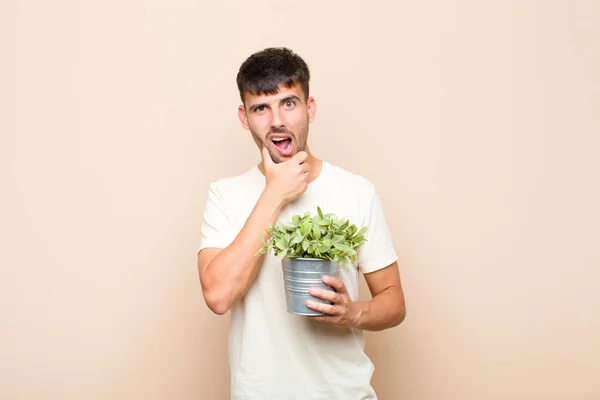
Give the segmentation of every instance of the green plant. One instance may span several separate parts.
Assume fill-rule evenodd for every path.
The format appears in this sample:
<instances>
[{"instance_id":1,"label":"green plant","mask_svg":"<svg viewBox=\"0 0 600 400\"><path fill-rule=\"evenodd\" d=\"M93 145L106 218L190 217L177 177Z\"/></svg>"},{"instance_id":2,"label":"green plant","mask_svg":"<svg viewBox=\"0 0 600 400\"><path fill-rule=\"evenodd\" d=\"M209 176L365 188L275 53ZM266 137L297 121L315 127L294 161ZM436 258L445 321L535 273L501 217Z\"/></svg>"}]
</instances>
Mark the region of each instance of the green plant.
<instances>
[{"instance_id":1,"label":"green plant","mask_svg":"<svg viewBox=\"0 0 600 400\"><path fill-rule=\"evenodd\" d=\"M262 240L263 246L258 252L264 254L271 251L280 259L287 258L321 258L331 260L343 266L348 267L357 259L357 249L367 240L365 236L368 228L364 227L359 230L355 224L350 224L349 219L342 219L332 213L324 214L319 206L317 209L317 215L311 215L308 211L304 215L294 214L290 221L284 222L279 221L267 229L268 239Z\"/></svg>"}]
</instances>

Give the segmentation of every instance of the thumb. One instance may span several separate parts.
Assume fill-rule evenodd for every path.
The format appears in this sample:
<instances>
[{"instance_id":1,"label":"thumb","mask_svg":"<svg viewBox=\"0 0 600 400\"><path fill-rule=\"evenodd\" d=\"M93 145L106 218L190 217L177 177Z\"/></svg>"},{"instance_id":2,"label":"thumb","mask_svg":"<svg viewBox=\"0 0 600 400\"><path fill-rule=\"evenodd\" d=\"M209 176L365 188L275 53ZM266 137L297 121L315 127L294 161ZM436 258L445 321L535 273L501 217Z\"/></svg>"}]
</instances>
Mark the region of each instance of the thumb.
<instances>
[{"instance_id":1,"label":"thumb","mask_svg":"<svg viewBox=\"0 0 600 400\"><path fill-rule=\"evenodd\" d=\"M274 161L273 161L269 152L266 146L264 144L261 151L263 163L266 166L264 167L268 167L274 164Z\"/></svg>"}]
</instances>

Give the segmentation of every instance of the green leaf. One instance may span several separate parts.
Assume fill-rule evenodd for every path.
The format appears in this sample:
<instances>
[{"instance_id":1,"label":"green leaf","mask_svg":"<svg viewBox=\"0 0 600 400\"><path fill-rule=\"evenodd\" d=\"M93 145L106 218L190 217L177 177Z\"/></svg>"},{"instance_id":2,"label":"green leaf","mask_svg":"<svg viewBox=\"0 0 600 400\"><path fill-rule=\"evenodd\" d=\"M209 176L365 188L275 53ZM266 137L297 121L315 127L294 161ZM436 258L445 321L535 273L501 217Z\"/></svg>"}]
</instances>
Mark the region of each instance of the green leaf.
<instances>
[{"instance_id":1,"label":"green leaf","mask_svg":"<svg viewBox=\"0 0 600 400\"><path fill-rule=\"evenodd\" d=\"M360 235L357 235L352 238L352 242L356 244L360 243L364 241L364 236L362 234L358 234Z\"/></svg>"},{"instance_id":2,"label":"green leaf","mask_svg":"<svg viewBox=\"0 0 600 400\"><path fill-rule=\"evenodd\" d=\"M358 228L357 227L356 225L351 225L348 229L348 234L349 236L353 236L356 232Z\"/></svg>"},{"instance_id":3,"label":"green leaf","mask_svg":"<svg viewBox=\"0 0 600 400\"><path fill-rule=\"evenodd\" d=\"M320 244L318 248L318 250L320 253L324 253L328 252L331 246L328 246L324 244Z\"/></svg>"},{"instance_id":4,"label":"green leaf","mask_svg":"<svg viewBox=\"0 0 600 400\"><path fill-rule=\"evenodd\" d=\"M310 222L303 222L300 228L300 231L303 236L305 236L309 234L311 230L312 226Z\"/></svg>"},{"instance_id":5,"label":"green leaf","mask_svg":"<svg viewBox=\"0 0 600 400\"><path fill-rule=\"evenodd\" d=\"M339 243L334 242L333 245L336 248L342 251L347 252L351 249L350 248L349 246L345 244Z\"/></svg>"},{"instance_id":6,"label":"green leaf","mask_svg":"<svg viewBox=\"0 0 600 400\"><path fill-rule=\"evenodd\" d=\"M317 214L313 215L307 210L303 215L295 214L287 221L278 221L274 224L270 224L265 235L258 237L263 245L257 253L264 253L272 252L280 259L287 257L317 257L331 260L345 266L350 266L357 258L357 250L366 240L365 235L368 229L364 226L359 230L357 224L351 224L347 218L342 219L333 213L324 214L321 208L317 206Z\"/></svg>"},{"instance_id":7,"label":"green leaf","mask_svg":"<svg viewBox=\"0 0 600 400\"><path fill-rule=\"evenodd\" d=\"M287 223L286 226L287 231L291 233L292 232L296 231L297 227L297 225L292 223Z\"/></svg>"},{"instance_id":8,"label":"green leaf","mask_svg":"<svg viewBox=\"0 0 600 400\"><path fill-rule=\"evenodd\" d=\"M309 246L309 242L307 240L303 240L305 241L302 241L302 248L304 251L308 251L307 250Z\"/></svg>"},{"instance_id":9,"label":"green leaf","mask_svg":"<svg viewBox=\"0 0 600 400\"><path fill-rule=\"evenodd\" d=\"M275 241L275 246L281 250L284 250L288 247L284 240L285 239L279 238Z\"/></svg>"},{"instance_id":10,"label":"green leaf","mask_svg":"<svg viewBox=\"0 0 600 400\"><path fill-rule=\"evenodd\" d=\"M299 231L295 231L292 235L290 242L291 245L297 244L302 242L303 240L303 236Z\"/></svg>"},{"instance_id":11,"label":"green leaf","mask_svg":"<svg viewBox=\"0 0 600 400\"><path fill-rule=\"evenodd\" d=\"M285 224L281 221L277 221L274 226L273 230L276 230L281 232L286 230L286 228Z\"/></svg>"},{"instance_id":12,"label":"green leaf","mask_svg":"<svg viewBox=\"0 0 600 400\"><path fill-rule=\"evenodd\" d=\"M321 230L318 224L314 224L312 228L312 234L314 239L320 239L321 235Z\"/></svg>"}]
</instances>

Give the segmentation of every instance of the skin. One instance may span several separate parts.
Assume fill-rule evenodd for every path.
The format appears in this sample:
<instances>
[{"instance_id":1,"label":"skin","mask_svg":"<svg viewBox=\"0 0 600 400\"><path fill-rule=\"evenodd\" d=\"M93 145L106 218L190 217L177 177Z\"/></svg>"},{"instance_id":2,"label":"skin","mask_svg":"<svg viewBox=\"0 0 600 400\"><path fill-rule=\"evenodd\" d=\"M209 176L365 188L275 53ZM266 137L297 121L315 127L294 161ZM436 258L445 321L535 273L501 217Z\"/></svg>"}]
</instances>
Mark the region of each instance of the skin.
<instances>
[{"instance_id":1,"label":"skin","mask_svg":"<svg viewBox=\"0 0 600 400\"><path fill-rule=\"evenodd\" d=\"M300 84L289 88L281 85L277 94L269 95L245 93L243 104L238 107L238 116L243 127L250 132L261 153L262 162L257 166L266 178L266 186L244 226L231 245L224 249L208 248L201 251L198 256L198 268L205 300L210 309L217 314L224 314L237 301L243 297L254 281L261 267L264 255L256 254L263 245L255 232L264 232L267 227L276 220L282 207L299 197L320 173L323 162L311 153L307 143L309 126L316 114L316 103L314 98L305 96ZM401 323L406 315L405 301L400 278L398 264L395 262L384 268L364 275L372 297L369 301L354 302L350 298L342 281L329 276L323 277L323 282L335 288L336 292L327 291L311 288L311 295L334 302L330 305L307 301L307 306L328 315L309 318L341 327L349 327L375 331L391 328ZM292 138L293 152L289 157L281 155L271 140L273 134L285 134Z\"/></svg>"},{"instance_id":2,"label":"skin","mask_svg":"<svg viewBox=\"0 0 600 400\"><path fill-rule=\"evenodd\" d=\"M238 116L244 129L249 130L258 148L266 146L274 163L282 163L294 156L284 156L280 154L271 140L271 136L276 133L284 133L292 137L293 154L304 151L308 156L308 162L314 171L310 177L312 181L320 172L321 161L313 156L308 147L307 141L309 124L313 122L316 112L316 102L313 96L306 98L300 85L296 85L291 88L280 85L278 94L272 95L254 95L246 93L244 97L244 103L238 107ZM258 166L263 174L266 173L262 164Z\"/></svg>"}]
</instances>

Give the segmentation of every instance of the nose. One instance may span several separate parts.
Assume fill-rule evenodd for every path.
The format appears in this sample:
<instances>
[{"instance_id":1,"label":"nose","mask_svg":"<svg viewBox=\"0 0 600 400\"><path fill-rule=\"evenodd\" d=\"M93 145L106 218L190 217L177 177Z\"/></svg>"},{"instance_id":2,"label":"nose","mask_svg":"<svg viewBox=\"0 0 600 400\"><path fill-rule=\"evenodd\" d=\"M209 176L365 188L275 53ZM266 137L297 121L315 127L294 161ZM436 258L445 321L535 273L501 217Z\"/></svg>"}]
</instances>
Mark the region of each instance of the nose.
<instances>
[{"instance_id":1,"label":"nose","mask_svg":"<svg viewBox=\"0 0 600 400\"><path fill-rule=\"evenodd\" d=\"M280 128L283 126L283 122L282 117L280 112L281 111L276 108L275 108L272 113L271 124L273 128Z\"/></svg>"}]
</instances>

